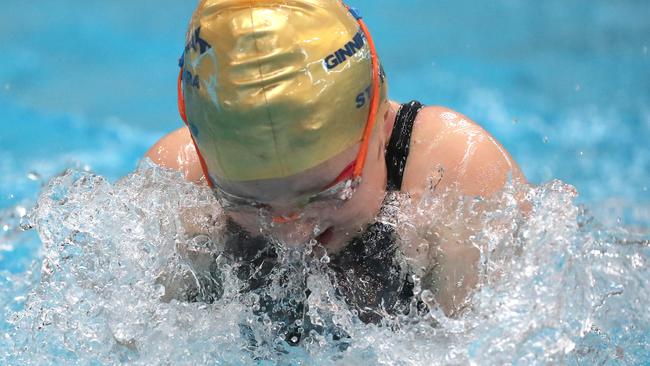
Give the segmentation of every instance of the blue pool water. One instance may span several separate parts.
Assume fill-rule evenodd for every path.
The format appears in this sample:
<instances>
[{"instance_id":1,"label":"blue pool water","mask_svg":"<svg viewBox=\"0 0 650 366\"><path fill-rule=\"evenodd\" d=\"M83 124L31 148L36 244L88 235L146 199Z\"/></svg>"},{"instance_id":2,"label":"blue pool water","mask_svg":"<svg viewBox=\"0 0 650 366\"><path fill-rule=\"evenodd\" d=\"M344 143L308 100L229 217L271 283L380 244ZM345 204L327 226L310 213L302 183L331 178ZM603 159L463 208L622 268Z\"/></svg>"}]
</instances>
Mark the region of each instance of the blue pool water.
<instances>
[{"instance_id":1,"label":"blue pool water","mask_svg":"<svg viewBox=\"0 0 650 366\"><path fill-rule=\"evenodd\" d=\"M650 361L648 275L650 228L650 21L650 4L644 0L550 0L538 3L508 0L477 2L465 0L356 1L374 35L389 80L391 98L401 101L417 98L428 104L447 105L480 123L503 143L536 187L528 191L535 208L531 218L523 218L506 204L508 191L494 201L506 205L500 215L486 221L481 235L500 247L487 262L514 275L488 282L473 298L473 311L459 320L437 316L438 329L423 321L403 320L398 332L351 322L346 328L356 341L346 352L336 352L327 340L317 349L290 349L286 355L252 355L242 351L238 322L249 318L246 299L225 300L212 307L158 302L154 276L147 268L161 268L171 257L179 231L154 230L157 222L175 222L174 212L210 202L202 191L145 164L127 179L148 147L165 133L181 126L175 103L177 64L193 2L133 0L127 4L94 0L67 0L45 5L35 2L4 0L0 20L0 229L0 319L5 337L0 342L0 361L19 364L80 363L249 363L276 358L281 363L347 364L363 360L387 364L547 364L646 364ZM499 231L498 220L518 223L516 231ZM319 269L313 269L314 288L322 288ZM336 318L330 302L316 308ZM149 192L140 184L142 176L154 181ZM55 268L42 278L43 259ZM514 261L509 248L524 248ZM88 270L95 259L107 266ZM182 190L185 198L164 202ZM92 287L102 283L112 284L100 292ZM421 212L434 214L431 201ZM70 167L75 171L49 182ZM131 264L129 271L117 263Z\"/></svg>"}]
</instances>

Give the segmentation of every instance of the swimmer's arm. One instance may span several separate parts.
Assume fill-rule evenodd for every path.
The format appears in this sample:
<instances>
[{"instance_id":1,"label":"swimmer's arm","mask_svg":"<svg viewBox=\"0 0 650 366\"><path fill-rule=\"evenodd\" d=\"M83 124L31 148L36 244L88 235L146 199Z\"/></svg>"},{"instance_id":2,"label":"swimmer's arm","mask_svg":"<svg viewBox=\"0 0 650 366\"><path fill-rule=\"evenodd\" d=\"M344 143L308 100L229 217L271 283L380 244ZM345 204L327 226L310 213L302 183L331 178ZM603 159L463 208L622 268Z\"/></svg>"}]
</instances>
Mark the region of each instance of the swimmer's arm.
<instances>
[{"instance_id":1,"label":"swimmer's arm","mask_svg":"<svg viewBox=\"0 0 650 366\"><path fill-rule=\"evenodd\" d=\"M183 127L165 136L152 146L146 154L152 161L162 167L177 170L183 173L185 179L200 185L205 185L206 183L195 148L187 128ZM217 226L218 219L223 218L218 208L210 206L187 207L180 215L182 224L186 235L190 237L202 234L208 234L212 236L222 228L223 224L221 221Z\"/></svg>"},{"instance_id":2,"label":"swimmer's arm","mask_svg":"<svg viewBox=\"0 0 650 366\"><path fill-rule=\"evenodd\" d=\"M205 184L205 180L195 148L191 139L189 131L186 127L182 127L162 138L148 150L145 156L149 158L155 163L160 166L180 171L187 180L199 184Z\"/></svg>"},{"instance_id":3,"label":"swimmer's arm","mask_svg":"<svg viewBox=\"0 0 650 366\"><path fill-rule=\"evenodd\" d=\"M492 136L476 123L459 113L444 107L426 107L420 113L414 127L410 153L406 169L409 174L404 177L404 189L417 195L421 195L432 168L442 167L444 171L443 178L440 182L439 189L443 189L457 186L463 195L488 197L502 189L509 179L521 183L526 183L526 179L518 166L504 147Z\"/></svg>"},{"instance_id":4,"label":"swimmer's arm","mask_svg":"<svg viewBox=\"0 0 650 366\"><path fill-rule=\"evenodd\" d=\"M461 227L454 227L456 206L461 196L488 197L501 190L509 178L525 184L525 178L520 169L505 149L487 132L478 125L463 115L442 107L427 107L421 111L414 127L411 151L406 169L408 173L405 177L403 188L418 200L430 184L430 177L436 177L438 168L442 168L442 178L437 182L436 194L447 192L445 212L435 213L448 217L437 220L438 226L429 231L435 233L428 240L432 250L424 256L432 270L429 274L433 283L433 290L437 301L449 316L462 309L468 296L478 283L478 263L481 249L473 244L470 238L481 226L481 222L464 222Z\"/></svg>"}]
</instances>

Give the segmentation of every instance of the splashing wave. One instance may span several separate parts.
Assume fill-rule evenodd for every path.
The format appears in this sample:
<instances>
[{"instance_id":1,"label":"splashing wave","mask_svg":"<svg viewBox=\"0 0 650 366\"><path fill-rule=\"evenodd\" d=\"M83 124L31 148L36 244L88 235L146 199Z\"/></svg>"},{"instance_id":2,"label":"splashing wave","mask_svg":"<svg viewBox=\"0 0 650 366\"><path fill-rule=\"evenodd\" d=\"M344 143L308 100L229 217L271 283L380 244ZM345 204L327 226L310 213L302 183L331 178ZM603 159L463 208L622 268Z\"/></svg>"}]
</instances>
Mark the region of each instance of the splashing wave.
<instances>
[{"instance_id":1,"label":"splashing wave","mask_svg":"<svg viewBox=\"0 0 650 366\"><path fill-rule=\"evenodd\" d=\"M491 199L464 199L450 203L449 196L432 191L416 204L405 197L394 197L393 218L405 248L435 249L431 227L474 228L468 244L480 249L478 288L460 312L448 318L436 302L426 274L427 266L417 258L406 258L414 273L416 299L428 305L429 311L385 316L378 324L365 324L339 294L333 284L328 255L314 243L293 249L276 242L279 264L269 272L272 284L261 293L248 291L238 272L238 264L224 257L221 233L228 222L209 190L187 183L179 175L144 162L134 173L113 184L89 172L71 171L53 179L44 191L23 226L35 228L42 242L41 253L33 252L34 270L0 276L1 304L5 336L0 342L4 364L257 364L267 362L286 364L401 364L408 365L463 364L498 365L508 363L538 364L561 363L641 364L650 358L650 323L648 289L650 248L647 235L602 226L572 202L577 194L574 188L557 180L534 188L511 184ZM308 328L301 319L289 324L264 312L264 295L290 308L305 302L310 329L297 347L287 344L287 327ZM1 214L9 232L19 227L19 220L7 221L8 211ZM25 239L17 234L0 238L14 243Z\"/></svg>"}]
</instances>

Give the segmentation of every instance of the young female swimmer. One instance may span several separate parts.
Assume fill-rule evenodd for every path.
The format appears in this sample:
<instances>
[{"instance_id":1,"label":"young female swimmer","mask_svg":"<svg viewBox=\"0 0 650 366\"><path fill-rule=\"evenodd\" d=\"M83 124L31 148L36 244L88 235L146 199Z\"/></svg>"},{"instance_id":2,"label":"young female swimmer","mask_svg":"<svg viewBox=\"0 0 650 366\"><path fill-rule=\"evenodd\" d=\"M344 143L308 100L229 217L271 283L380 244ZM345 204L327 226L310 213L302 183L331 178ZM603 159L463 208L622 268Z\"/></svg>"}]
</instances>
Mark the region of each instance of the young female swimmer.
<instances>
[{"instance_id":1,"label":"young female swimmer","mask_svg":"<svg viewBox=\"0 0 650 366\"><path fill-rule=\"evenodd\" d=\"M408 275L397 281L387 274L398 265L394 257L397 250L414 257L418 252L401 247L394 229L375 220L389 191L403 191L417 200L430 185L430 178L440 167L445 171L436 189L441 192L452 187L461 195L487 197L502 189L509 177L522 182L526 180L508 153L492 136L465 116L441 106L423 106L415 101L401 105L387 99L387 81L380 65L370 33L358 13L337 0L202 0L191 19L179 79L179 110L187 125L164 137L146 153L156 164L181 171L189 181L210 185L228 216L236 247L250 248L250 241L260 243L261 236L272 237L285 243L301 244L315 239L328 249L342 292L350 304L359 308L362 320L372 321L376 316L369 308L408 303L413 295ZM449 315L458 310L477 283L478 248L463 242L463 233L449 233L439 230L434 255L427 258L435 262L436 278L431 285L437 301ZM234 248L235 257L247 260Z\"/></svg>"}]
</instances>

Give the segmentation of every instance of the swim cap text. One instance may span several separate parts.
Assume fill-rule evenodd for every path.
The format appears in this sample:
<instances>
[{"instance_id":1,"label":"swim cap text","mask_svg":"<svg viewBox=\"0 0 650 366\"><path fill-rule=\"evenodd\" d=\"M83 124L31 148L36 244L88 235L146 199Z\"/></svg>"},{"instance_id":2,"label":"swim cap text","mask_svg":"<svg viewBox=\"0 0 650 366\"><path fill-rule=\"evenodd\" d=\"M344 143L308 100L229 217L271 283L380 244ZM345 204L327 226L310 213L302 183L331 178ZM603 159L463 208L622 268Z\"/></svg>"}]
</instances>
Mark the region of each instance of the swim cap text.
<instances>
[{"instance_id":1,"label":"swim cap text","mask_svg":"<svg viewBox=\"0 0 650 366\"><path fill-rule=\"evenodd\" d=\"M189 41L185 48L186 53L191 49L196 52L198 51L200 55L206 52L207 50L213 47L205 40L200 37L200 33L201 27L197 27L194 31L190 37Z\"/></svg>"},{"instance_id":2,"label":"swim cap text","mask_svg":"<svg viewBox=\"0 0 650 366\"><path fill-rule=\"evenodd\" d=\"M350 57L356 54L359 50L363 48L365 43L364 39L364 35L362 31L359 31L354 37L354 38L345 45L345 47L338 50L334 53L327 56L324 60L325 65L328 70L332 70L345 61Z\"/></svg>"}]
</instances>

